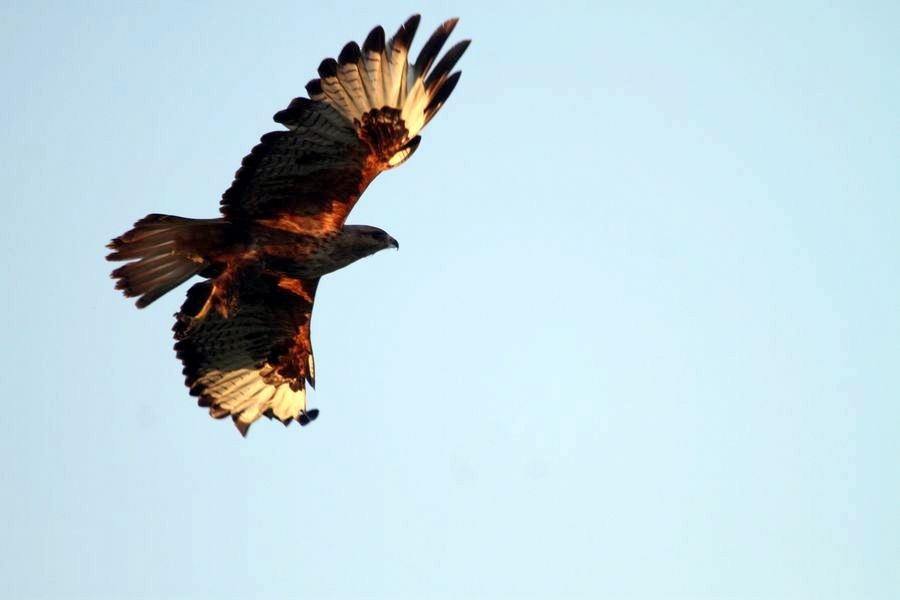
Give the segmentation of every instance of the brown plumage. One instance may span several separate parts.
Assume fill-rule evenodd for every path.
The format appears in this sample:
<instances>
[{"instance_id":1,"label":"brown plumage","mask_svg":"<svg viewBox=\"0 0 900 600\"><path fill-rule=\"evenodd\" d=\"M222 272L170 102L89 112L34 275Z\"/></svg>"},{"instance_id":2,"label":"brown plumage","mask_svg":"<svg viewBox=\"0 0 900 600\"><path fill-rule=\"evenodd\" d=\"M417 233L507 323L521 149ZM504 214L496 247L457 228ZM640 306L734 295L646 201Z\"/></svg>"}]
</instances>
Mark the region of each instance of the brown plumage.
<instances>
[{"instance_id":1,"label":"brown plumage","mask_svg":"<svg viewBox=\"0 0 900 600\"><path fill-rule=\"evenodd\" d=\"M144 307L196 274L206 279L190 288L174 324L177 357L181 359L190 393L216 418L231 417L242 435L260 415L278 419L286 425L296 419L304 426L319 414L306 406L306 384L315 385L315 369L310 337L310 318L320 277L397 243L381 229L344 223L366 187L378 174L407 160L419 148L419 132L446 102L460 75L451 71L468 46L468 40L455 44L435 66L436 59L457 21L445 21L426 42L414 63L407 56L420 19L414 14L389 41L380 25L371 31L361 47L350 41L336 59L324 59L317 70L320 77L307 83L308 98L297 98L273 118L288 129L267 133L243 160L230 188L222 195L220 219L192 219L152 213L111 242L109 260L131 261L113 271L117 287Z\"/></svg>"}]
</instances>

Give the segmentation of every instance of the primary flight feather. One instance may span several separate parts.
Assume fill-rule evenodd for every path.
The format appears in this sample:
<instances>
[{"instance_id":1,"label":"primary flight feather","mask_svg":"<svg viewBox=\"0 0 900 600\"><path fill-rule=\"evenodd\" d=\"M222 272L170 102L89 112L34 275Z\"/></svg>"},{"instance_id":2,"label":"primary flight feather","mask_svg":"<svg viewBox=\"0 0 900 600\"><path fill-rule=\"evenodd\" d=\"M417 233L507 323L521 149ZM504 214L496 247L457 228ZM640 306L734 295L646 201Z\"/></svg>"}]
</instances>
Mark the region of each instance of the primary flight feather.
<instances>
[{"instance_id":1,"label":"primary flight feather","mask_svg":"<svg viewBox=\"0 0 900 600\"><path fill-rule=\"evenodd\" d=\"M317 77L306 85L309 97L296 98L273 118L287 129L267 133L243 160L230 188L222 195L220 219L194 219L156 214L145 216L129 231L111 241L109 261L131 261L111 272L117 287L144 307L196 274L206 279L190 288L175 322L176 351L191 394L216 418L231 417L242 435L263 415L288 425L294 419L306 426L319 412L307 408L306 385L315 386L315 366L310 339L310 319L319 278L380 250L399 246L391 236L376 227L344 224L348 215L369 183L380 173L404 162L418 149L421 129L434 117L456 86L460 73L452 70L470 43L467 39L455 44L434 64L458 20L444 21L427 41L413 63L407 56L421 17L414 15L388 41L380 25L371 31L361 47L353 41L344 46L337 59L322 60Z\"/></svg>"}]
</instances>

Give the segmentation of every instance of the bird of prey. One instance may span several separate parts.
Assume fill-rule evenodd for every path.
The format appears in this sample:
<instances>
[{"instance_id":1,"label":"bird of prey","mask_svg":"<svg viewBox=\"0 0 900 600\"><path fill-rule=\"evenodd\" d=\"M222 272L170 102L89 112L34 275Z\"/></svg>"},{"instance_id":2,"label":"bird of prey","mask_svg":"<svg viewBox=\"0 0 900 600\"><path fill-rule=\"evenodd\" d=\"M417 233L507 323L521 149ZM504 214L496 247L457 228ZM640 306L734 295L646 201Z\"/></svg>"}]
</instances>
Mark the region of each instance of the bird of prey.
<instances>
[{"instance_id":1,"label":"bird of prey","mask_svg":"<svg viewBox=\"0 0 900 600\"><path fill-rule=\"evenodd\" d=\"M222 195L219 218L195 219L153 213L136 222L133 228L110 242L108 261L130 261L111 272L117 286L142 309L196 274L204 279L190 288L174 324L175 346L191 394L216 419L230 416L243 436L260 416L306 425L318 416L318 410L307 408L306 385L315 386L315 366L310 339L310 319L319 278L383 249L399 247L397 241L378 227L344 224L359 197L377 175L406 161L418 149L421 129L435 116L455 88L461 72L452 70L470 43L468 39L455 44L435 63L458 19L445 20L426 42L413 63L407 56L421 17L414 15L387 41L380 25L370 32L361 47L353 41L344 46L337 59L322 60L316 77L305 86L309 97L298 97L273 117L284 129L267 133L243 160L230 187Z\"/></svg>"}]
</instances>

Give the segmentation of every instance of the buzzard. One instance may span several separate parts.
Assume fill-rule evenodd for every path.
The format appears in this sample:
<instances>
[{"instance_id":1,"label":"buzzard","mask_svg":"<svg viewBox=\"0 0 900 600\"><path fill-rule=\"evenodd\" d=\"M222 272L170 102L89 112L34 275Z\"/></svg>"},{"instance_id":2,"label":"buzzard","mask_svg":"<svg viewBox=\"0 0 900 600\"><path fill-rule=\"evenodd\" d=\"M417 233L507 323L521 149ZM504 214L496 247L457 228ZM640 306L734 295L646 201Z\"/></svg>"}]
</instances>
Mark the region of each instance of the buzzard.
<instances>
[{"instance_id":1,"label":"buzzard","mask_svg":"<svg viewBox=\"0 0 900 600\"><path fill-rule=\"evenodd\" d=\"M111 272L117 286L142 309L196 274L205 279L190 288L174 324L175 348L191 393L213 418L231 417L242 436L260 416L306 425L317 417L319 410L307 408L306 385L315 386L315 366L310 339L310 319L319 278L385 248L398 248L398 242L378 227L344 224L359 197L378 174L406 162L420 144L419 132L440 110L459 80L460 72L452 70L471 41L457 42L434 64L458 20L444 21L426 42L413 63L407 57L421 17L414 14L388 41L380 25L371 30L361 47L353 41L344 46L337 59L322 60L316 77L305 86L309 97L298 97L273 117L284 129L267 133L244 159L230 187L222 195L219 218L195 219L153 213L136 222L133 228L110 242L108 261L130 261Z\"/></svg>"}]
</instances>

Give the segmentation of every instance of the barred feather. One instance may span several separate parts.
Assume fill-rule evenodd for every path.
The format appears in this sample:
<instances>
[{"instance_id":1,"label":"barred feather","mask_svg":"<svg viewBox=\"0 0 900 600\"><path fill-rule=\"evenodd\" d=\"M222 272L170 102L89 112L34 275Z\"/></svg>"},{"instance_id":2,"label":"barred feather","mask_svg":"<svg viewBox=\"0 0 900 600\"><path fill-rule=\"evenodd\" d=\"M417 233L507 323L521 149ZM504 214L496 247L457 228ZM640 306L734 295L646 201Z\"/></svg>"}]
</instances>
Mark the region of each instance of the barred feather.
<instances>
[{"instance_id":1,"label":"barred feather","mask_svg":"<svg viewBox=\"0 0 900 600\"><path fill-rule=\"evenodd\" d=\"M184 374L191 394L199 397L198 404L207 408L214 419L230 416L242 435L246 435L251 424L263 416L277 419L286 425L295 419L304 424L315 418L319 412L307 409L305 384L314 382L312 350L309 339L309 325L317 280L303 281L262 276L249 269L238 274L229 292L240 301L236 313L225 316L208 307L216 290L213 282L203 282L192 287L178 315L175 327L176 351L184 366Z\"/></svg>"},{"instance_id":2,"label":"barred feather","mask_svg":"<svg viewBox=\"0 0 900 600\"><path fill-rule=\"evenodd\" d=\"M112 261L128 260L132 261L114 270L111 277L117 279L116 286L128 297L138 297L137 306L143 308L207 267L208 263L200 257L209 245L214 245L224 238L226 225L222 219L191 219L167 215L151 214L136 222L131 230L112 240L107 247L113 250L106 258Z\"/></svg>"},{"instance_id":3,"label":"barred feather","mask_svg":"<svg viewBox=\"0 0 900 600\"><path fill-rule=\"evenodd\" d=\"M420 20L419 15L414 15L404 23L388 42L384 42L384 31L379 25L370 32L361 48L354 42L347 43L337 59L324 59L319 68L319 79L309 83L307 89L312 100L326 103L351 122L361 124L365 114L386 109L399 110L397 127L405 130L391 154L385 157L385 163L389 168L400 164L404 160L393 155L403 150L405 158L411 154L405 145L415 137L440 108L453 89L460 74L450 72L469 45L469 39L453 45L432 73L431 68L459 19L450 19L441 24L425 44L412 65L409 60L409 50Z\"/></svg>"}]
</instances>

